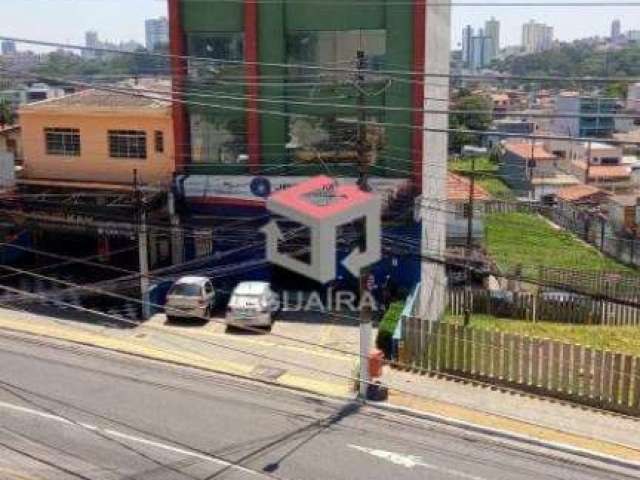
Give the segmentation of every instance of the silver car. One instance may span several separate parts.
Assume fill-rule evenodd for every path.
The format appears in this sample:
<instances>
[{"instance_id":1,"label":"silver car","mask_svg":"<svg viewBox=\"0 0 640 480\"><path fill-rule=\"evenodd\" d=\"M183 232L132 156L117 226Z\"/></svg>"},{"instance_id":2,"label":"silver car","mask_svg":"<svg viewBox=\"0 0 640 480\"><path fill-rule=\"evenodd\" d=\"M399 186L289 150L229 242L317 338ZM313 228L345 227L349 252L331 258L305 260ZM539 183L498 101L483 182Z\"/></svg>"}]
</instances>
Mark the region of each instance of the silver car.
<instances>
[{"instance_id":1,"label":"silver car","mask_svg":"<svg viewBox=\"0 0 640 480\"><path fill-rule=\"evenodd\" d=\"M272 317L272 311L276 298L268 282L251 281L249 282L243 282L237 285L232 294L227 307L226 318L226 323L228 327L241 327L246 326L271 328L273 320Z\"/></svg>"},{"instance_id":2,"label":"silver car","mask_svg":"<svg viewBox=\"0 0 640 480\"><path fill-rule=\"evenodd\" d=\"M168 293L165 308L167 319L170 321L180 317L203 318L201 317L209 318L215 305L215 291L211 282L207 277L188 276L181 278L175 282Z\"/></svg>"}]
</instances>

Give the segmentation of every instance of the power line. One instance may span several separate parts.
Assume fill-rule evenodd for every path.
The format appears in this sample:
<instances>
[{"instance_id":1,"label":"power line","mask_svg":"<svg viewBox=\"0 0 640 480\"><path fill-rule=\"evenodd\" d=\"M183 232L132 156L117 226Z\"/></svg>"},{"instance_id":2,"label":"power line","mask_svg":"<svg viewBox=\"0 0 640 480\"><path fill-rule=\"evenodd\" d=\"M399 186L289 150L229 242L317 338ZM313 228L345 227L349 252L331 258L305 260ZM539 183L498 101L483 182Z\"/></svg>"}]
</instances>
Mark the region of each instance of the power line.
<instances>
[{"instance_id":1,"label":"power line","mask_svg":"<svg viewBox=\"0 0 640 480\"><path fill-rule=\"evenodd\" d=\"M75 44L62 43L5 36L0 36L0 40L5 40L28 44L58 48L74 49L84 51L93 51L138 56L149 56L169 59L173 58L222 64L239 65L254 65L278 68L289 68L294 67L303 69L353 74L359 73L356 68L335 67L306 64L267 62L247 62L243 60L235 60L185 55L176 55L163 53L140 51L126 51L115 49L91 47ZM452 78L505 81L513 80L575 82L613 83L624 82L640 82L640 77L607 77L585 76L527 76L496 74L487 75L430 73L405 70L380 70L364 69L363 73L370 75L399 76L398 81L408 80L402 77L443 78ZM603 2L597 3L587 3L573 4L573 6L604 6L611 7L612 3ZM304 0L305 4L315 1L325 4L332 0ZM640 6L640 2L630 2L620 6ZM469 4L473 6L487 6L491 4ZM572 6L571 4L556 4L558 6ZM555 4L539 4L539 6L551 6ZM356 3L360 5L366 5L366 1ZM384 2L383 5L390 5L394 2ZM267 0L256 0L258 4ZM275 0L278 4L282 4L282 0ZM537 4L528 4L515 4L520 6ZM414 5L413 1L406 5ZM233 0L218 0L222 1L235 1ZM340 4L344 4L341 0Z\"/></svg>"},{"instance_id":2,"label":"power line","mask_svg":"<svg viewBox=\"0 0 640 480\"><path fill-rule=\"evenodd\" d=\"M222 344L207 339L197 338L198 341L210 345L255 357L297 367L309 371L326 374L351 381L360 381L360 379L355 377L337 373L287 360L278 359L271 356L250 351ZM125 320L105 313L64 302L58 302L72 308L130 323L137 327L142 326L134 322ZM380 385L389 389L410 395L417 398L429 398L423 396L396 386L392 383L381 383ZM20 294L32 297L48 299L47 295L36 294L15 289L8 287L0 286L0 289L12 290ZM321 348L336 351L357 357L362 361L361 355L354 352L350 352L323 345L318 344ZM386 364L395 367L416 369L415 365L403 364L399 362L385 362ZM469 380L465 377L445 372L439 372L446 378L458 380L462 379ZM172 331L170 334L175 336L188 338L193 341L193 337ZM165 331L150 325L142 324L143 328L159 330L166 334ZM485 385L494 385L489 382L474 379L474 383ZM520 392L517 388L504 387L505 391ZM431 371L418 366L418 371L427 372ZM375 385L371 380L364 380L370 385ZM569 402L576 405L582 405L575 402ZM628 375L622 372L617 373ZM101 334L108 338L105 334Z\"/></svg>"},{"instance_id":3,"label":"power line","mask_svg":"<svg viewBox=\"0 0 640 480\"><path fill-rule=\"evenodd\" d=\"M323 119L321 115L303 114L295 114L279 111L260 109L251 109L244 107L189 101L180 99L173 99L146 93L144 89L125 89L98 85L81 82L70 81L63 78L49 77L32 74L26 75L46 81L64 83L99 90L167 102L204 107L217 108L225 110L248 112L292 118L302 118ZM573 142L582 142L595 141L590 137L577 137L553 135L530 135L491 131L443 128L432 128L415 125L397 123L365 121L365 125L377 127L392 127L439 133L457 133L484 136L491 136L505 138L511 138L539 140L553 140ZM640 145L640 142L611 139L607 139L607 143L623 145ZM0 68L0 72L8 70ZM12 75L16 72L7 71Z\"/></svg>"}]
</instances>

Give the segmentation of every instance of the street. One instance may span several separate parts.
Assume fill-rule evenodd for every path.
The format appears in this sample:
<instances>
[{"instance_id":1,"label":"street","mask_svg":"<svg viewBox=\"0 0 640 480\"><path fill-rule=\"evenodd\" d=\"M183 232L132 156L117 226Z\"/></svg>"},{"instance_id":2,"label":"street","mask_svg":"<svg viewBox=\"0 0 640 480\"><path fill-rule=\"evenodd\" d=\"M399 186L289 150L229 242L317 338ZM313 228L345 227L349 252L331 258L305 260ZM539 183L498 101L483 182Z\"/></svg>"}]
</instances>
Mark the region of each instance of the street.
<instances>
[{"instance_id":1,"label":"street","mask_svg":"<svg viewBox=\"0 0 640 480\"><path fill-rule=\"evenodd\" d=\"M2 332L0 344L0 478L5 479L140 479L269 478L298 479L464 479L475 480L547 478L597 479L626 478L543 454L527 452L433 423L387 413L351 402L336 402L221 376L83 347Z\"/></svg>"}]
</instances>

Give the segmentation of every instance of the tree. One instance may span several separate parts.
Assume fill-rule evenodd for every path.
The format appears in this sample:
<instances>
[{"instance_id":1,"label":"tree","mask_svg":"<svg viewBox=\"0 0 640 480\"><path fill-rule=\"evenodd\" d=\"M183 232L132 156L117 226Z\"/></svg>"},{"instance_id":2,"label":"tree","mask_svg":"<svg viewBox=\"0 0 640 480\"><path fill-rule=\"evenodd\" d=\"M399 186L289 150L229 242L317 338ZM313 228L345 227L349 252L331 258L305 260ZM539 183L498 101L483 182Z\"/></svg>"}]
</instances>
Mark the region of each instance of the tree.
<instances>
[{"instance_id":1,"label":"tree","mask_svg":"<svg viewBox=\"0 0 640 480\"><path fill-rule=\"evenodd\" d=\"M454 99L452 103L454 110L462 112L466 111L471 113L457 113L450 115L450 129L482 131L487 131L492 122L492 106L490 101L486 96L468 94L463 95ZM464 145L481 143L481 135L464 132L451 132L449 145L451 150L459 152Z\"/></svg>"},{"instance_id":2,"label":"tree","mask_svg":"<svg viewBox=\"0 0 640 480\"><path fill-rule=\"evenodd\" d=\"M15 119L11 105L9 101L5 99L0 99L0 126L9 125L13 124Z\"/></svg>"}]
</instances>

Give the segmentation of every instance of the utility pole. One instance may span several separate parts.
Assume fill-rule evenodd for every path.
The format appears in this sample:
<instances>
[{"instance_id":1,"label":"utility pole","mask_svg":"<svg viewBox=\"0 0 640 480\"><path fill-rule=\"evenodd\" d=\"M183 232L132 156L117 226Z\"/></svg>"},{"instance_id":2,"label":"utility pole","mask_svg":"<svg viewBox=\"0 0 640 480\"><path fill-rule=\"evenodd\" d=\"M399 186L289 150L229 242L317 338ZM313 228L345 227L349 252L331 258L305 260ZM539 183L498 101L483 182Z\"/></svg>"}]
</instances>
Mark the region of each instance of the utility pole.
<instances>
[{"instance_id":1,"label":"utility pole","mask_svg":"<svg viewBox=\"0 0 640 480\"><path fill-rule=\"evenodd\" d=\"M142 307L142 320L147 320L150 316L149 289L149 274L148 251L148 235L146 221L146 207L145 200L139 187L137 169L133 170L133 182L136 212L138 240L140 283Z\"/></svg>"},{"instance_id":2,"label":"utility pole","mask_svg":"<svg viewBox=\"0 0 640 480\"><path fill-rule=\"evenodd\" d=\"M177 213L176 208L175 195L171 188L168 193L167 202L168 200L168 212L170 217L171 231L171 249L172 265L176 265L182 263L184 260L184 248L183 237L180 225L180 218Z\"/></svg>"},{"instance_id":3,"label":"utility pole","mask_svg":"<svg viewBox=\"0 0 640 480\"><path fill-rule=\"evenodd\" d=\"M425 113L424 118L422 166L422 200L420 204L420 215L422 223L421 240L421 280L418 304L415 312L421 320L421 328L425 328L427 324L436 325L443 319L445 310L447 281L446 270L443 260L446 254L446 213L443 207L447 201L446 181L447 175L448 137L449 119L448 115ZM449 79L450 67L450 40L451 8L447 3L431 9L424 19L424 26L416 22L416 27L426 35L418 51L424 50L424 58L415 58L424 61L424 72L435 76L426 81L419 71L415 80L422 83L420 101L426 112L442 109L442 100L450 97ZM424 347L425 338L423 334L420 343ZM416 4L424 6L424 1Z\"/></svg>"},{"instance_id":4,"label":"utility pole","mask_svg":"<svg viewBox=\"0 0 640 480\"><path fill-rule=\"evenodd\" d=\"M590 171L592 159L592 143L590 139L588 142L587 159L587 161L585 173L585 181L584 183L588 185L590 182Z\"/></svg>"},{"instance_id":5,"label":"utility pole","mask_svg":"<svg viewBox=\"0 0 640 480\"><path fill-rule=\"evenodd\" d=\"M475 172L476 160L476 156L472 154L471 161L471 174L468 200L467 225L467 234L465 252L465 264L466 268L465 283L465 301L464 324L466 327L470 324L472 304L471 271L471 258L473 247L473 232L474 210L475 184L476 170Z\"/></svg>"},{"instance_id":6,"label":"utility pole","mask_svg":"<svg viewBox=\"0 0 640 480\"><path fill-rule=\"evenodd\" d=\"M360 273L359 285L360 301L359 321L360 325L360 374L359 397L362 401L367 399L369 380L369 358L371 345L372 327L372 312L368 301L364 302L365 295L369 295L368 282L370 272L369 268L363 268ZM358 90L358 127L357 148L359 177L357 183L360 190L367 192L371 191L368 180L369 161L368 157L369 149L367 143L366 120L364 85L364 71L366 67L366 58L364 50L357 50L357 74L355 83ZM361 220L358 224L361 251L366 251L366 222Z\"/></svg>"}]
</instances>

